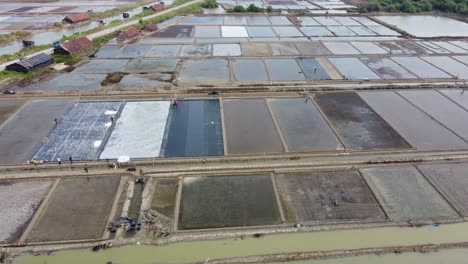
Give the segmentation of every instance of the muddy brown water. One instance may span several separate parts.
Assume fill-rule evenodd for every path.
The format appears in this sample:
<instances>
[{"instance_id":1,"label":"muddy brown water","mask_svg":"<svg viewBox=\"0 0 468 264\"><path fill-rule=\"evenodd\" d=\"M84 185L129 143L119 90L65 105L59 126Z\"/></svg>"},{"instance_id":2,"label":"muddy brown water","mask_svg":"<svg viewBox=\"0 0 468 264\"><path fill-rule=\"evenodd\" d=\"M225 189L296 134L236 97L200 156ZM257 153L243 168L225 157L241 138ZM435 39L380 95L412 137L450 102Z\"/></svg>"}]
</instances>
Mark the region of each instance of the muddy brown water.
<instances>
[{"instance_id":1,"label":"muddy brown water","mask_svg":"<svg viewBox=\"0 0 468 264\"><path fill-rule=\"evenodd\" d=\"M124 264L145 264L150 260L154 263L192 263L197 261L202 262L208 259L230 258L244 256L313 251L326 251L344 249L376 248L398 246L411 246L425 244L437 244L467 241L468 222L453 224L441 225L437 228L431 228L427 226L421 228L405 227L390 227L363 229L326 231L316 232L305 232L270 235L266 235L259 239L255 238L237 239L226 239L175 243L163 246L141 245L132 245L96 252L92 252L89 248L80 250L67 250L56 252L51 255L34 256L30 255L24 255L15 259L14 264L80 264L84 263L91 264L100 264L110 262ZM410 262L405 263L426 263L424 262ZM381 263L379 262L366 262L370 263Z\"/></svg>"}]
</instances>

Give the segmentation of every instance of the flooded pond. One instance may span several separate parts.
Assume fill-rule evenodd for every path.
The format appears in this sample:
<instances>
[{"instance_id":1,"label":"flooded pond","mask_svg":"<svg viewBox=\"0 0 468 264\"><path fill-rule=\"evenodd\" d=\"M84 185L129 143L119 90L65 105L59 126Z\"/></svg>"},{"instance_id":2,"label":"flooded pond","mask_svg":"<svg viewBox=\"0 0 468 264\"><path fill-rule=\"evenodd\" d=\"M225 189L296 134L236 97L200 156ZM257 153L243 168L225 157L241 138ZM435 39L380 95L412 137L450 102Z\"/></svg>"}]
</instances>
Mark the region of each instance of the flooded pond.
<instances>
[{"instance_id":1,"label":"flooded pond","mask_svg":"<svg viewBox=\"0 0 468 264\"><path fill-rule=\"evenodd\" d=\"M424 16L377 16L376 18L386 23L394 25L403 30L415 36L420 37L452 36L468 36L468 24L463 22L452 19L446 17L436 16L422 15Z\"/></svg>"}]
</instances>

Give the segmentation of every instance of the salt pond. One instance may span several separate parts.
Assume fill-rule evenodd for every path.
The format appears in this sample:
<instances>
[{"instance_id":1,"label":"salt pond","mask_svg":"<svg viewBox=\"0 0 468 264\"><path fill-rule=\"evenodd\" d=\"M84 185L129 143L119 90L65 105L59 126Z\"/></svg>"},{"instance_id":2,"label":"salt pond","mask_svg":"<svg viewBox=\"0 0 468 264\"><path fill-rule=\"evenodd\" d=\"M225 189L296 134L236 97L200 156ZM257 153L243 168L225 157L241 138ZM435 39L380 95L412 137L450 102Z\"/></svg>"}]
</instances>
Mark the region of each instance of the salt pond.
<instances>
[{"instance_id":1,"label":"salt pond","mask_svg":"<svg viewBox=\"0 0 468 264\"><path fill-rule=\"evenodd\" d=\"M445 17L440 16L420 15L422 16L377 16L376 18L386 23L394 25L403 30L415 36L420 37L454 36L468 36L468 23L466 23Z\"/></svg>"}]
</instances>

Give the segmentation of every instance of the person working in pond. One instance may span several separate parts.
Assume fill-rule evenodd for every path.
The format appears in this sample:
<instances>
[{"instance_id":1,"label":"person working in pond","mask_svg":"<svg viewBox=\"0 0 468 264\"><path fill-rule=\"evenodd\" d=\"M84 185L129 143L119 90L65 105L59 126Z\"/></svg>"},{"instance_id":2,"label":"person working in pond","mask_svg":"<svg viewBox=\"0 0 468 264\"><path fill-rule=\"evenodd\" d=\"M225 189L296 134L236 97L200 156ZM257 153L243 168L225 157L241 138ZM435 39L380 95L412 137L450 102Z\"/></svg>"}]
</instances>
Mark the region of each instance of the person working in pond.
<instances>
[{"instance_id":1,"label":"person working in pond","mask_svg":"<svg viewBox=\"0 0 468 264\"><path fill-rule=\"evenodd\" d=\"M178 100L175 98L174 97L172 105L173 109L177 109L178 107Z\"/></svg>"}]
</instances>

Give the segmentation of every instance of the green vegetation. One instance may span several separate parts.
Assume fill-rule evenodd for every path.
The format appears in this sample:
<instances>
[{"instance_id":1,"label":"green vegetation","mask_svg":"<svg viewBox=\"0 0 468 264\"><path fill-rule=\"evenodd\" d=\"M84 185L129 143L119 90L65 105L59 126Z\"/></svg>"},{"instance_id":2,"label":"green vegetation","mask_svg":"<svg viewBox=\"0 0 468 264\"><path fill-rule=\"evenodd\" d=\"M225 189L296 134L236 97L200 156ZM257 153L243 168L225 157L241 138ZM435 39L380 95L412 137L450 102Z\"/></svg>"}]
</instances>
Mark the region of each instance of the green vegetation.
<instances>
[{"instance_id":1,"label":"green vegetation","mask_svg":"<svg viewBox=\"0 0 468 264\"><path fill-rule=\"evenodd\" d=\"M0 71L0 81L2 81L8 79L12 82L16 82L19 81L26 82L37 76L38 76L48 70L48 68L44 68L37 71L28 73L22 73L14 71L7 71L9 70Z\"/></svg>"},{"instance_id":2,"label":"green vegetation","mask_svg":"<svg viewBox=\"0 0 468 264\"><path fill-rule=\"evenodd\" d=\"M379 11L394 12L417 13L421 12L438 11L468 15L468 0L371 0L366 7L362 8L360 12L375 12Z\"/></svg>"},{"instance_id":3,"label":"green vegetation","mask_svg":"<svg viewBox=\"0 0 468 264\"><path fill-rule=\"evenodd\" d=\"M29 37L33 34L32 33L24 31L15 31L17 32L12 32L8 34L4 34L0 35L0 45L5 45L10 43L18 39Z\"/></svg>"},{"instance_id":4,"label":"green vegetation","mask_svg":"<svg viewBox=\"0 0 468 264\"><path fill-rule=\"evenodd\" d=\"M227 10L228 13L262 13L266 12L269 13L273 13L274 11L272 7L270 6L269 5L266 9L264 8L259 7L254 4L250 4L247 8L242 7L244 6L238 5L236 6Z\"/></svg>"},{"instance_id":5,"label":"green vegetation","mask_svg":"<svg viewBox=\"0 0 468 264\"><path fill-rule=\"evenodd\" d=\"M32 46L25 48L24 48L17 52L13 54L5 54L0 56L0 63L2 63L13 60L18 59L31 54L47 49L52 47L51 43L50 45L46 45Z\"/></svg>"},{"instance_id":6,"label":"green vegetation","mask_svg":"<svg viewBox=\"0 0 468 264\"><path fill-rule=\"evenodd\" d=\"M185 7L162 15L146 21L142 21L135 27L142 29L149 23L158 23L178 15L202 13L201 5L199 2ZM25 48L14 54L0 55L0 63L14 60L52 47L51 43L51 45L33 46ZM45 71L39 71L27 74L10 71L0 71L0 80L3 80L11 78L12 81L28 80L40 74ZM77 33L71 36L66 37L64 36L61 41L71 40L115 26L121 24L123 21L115 20L105 27L96 28L82 33ZM81 55L66 56L60 55L53 55L57 63L61 63L63 62L68 65L72 65L80 61L84 57ZM93 39L93 42L97 44L104 44L117 36L117 31L104 36ZM180 0L173 4L180 5L191 0Z\"/></svg>"},{"instance_id":7,"label":"green vegetation","mask_svg":"<svg viewBox=\"0 0 468 264\"><path fill-rule=\"evenodd\" d=\"M145 5L155 2L150 0L150 1L139 2L134 4L123 7L119 7L101 12L98 12L91 14L91 19L96 20L98 20L118 15L136 8L141 7Z\"/></svg>"},{"instance_id":8,"label":"green vegetation","mask_svg":"<svg viewBox=\"0 0 468 264\"><path fill-rule=\"evenodd\" d=\"M219 6L219 5L216 0L205 0L202 5L203 8L218 8Z\"/></svg>"}]
</instances>

